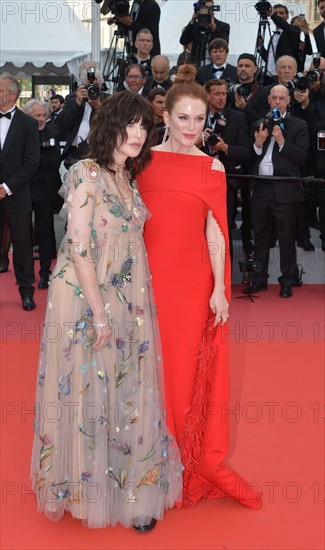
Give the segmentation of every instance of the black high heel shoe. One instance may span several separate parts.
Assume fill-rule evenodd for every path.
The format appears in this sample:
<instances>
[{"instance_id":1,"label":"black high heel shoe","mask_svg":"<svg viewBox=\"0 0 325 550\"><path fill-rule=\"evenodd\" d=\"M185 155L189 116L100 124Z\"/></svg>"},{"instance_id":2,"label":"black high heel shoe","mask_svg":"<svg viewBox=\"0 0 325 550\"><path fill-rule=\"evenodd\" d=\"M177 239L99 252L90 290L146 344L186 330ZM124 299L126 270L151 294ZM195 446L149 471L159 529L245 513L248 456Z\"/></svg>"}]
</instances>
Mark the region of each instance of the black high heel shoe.
<instances>
[{"instance_id":1,"label":"black high heel shoe","mask_svg":"<svg viewBox=\"0 0 325 550\"><path fill-rule=\"evenodd\" d=\"M149 524L137 525L133 525L133 528L139 532L148 532L154 529L157 523L157 520L153 518L152 518L150 523Z\"/></svg>"}]
</instances>

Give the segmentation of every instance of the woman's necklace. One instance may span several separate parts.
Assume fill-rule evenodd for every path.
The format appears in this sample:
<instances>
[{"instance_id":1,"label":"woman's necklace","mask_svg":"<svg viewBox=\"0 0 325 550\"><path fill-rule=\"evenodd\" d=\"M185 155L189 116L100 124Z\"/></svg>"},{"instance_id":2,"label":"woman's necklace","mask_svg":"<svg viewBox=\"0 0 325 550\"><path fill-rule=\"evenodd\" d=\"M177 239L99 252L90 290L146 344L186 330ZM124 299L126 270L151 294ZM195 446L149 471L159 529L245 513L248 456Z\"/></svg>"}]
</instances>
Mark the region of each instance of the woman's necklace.
<instances>
[{"instance_id":1,"label":"woman's necklace","mask_svg":"<svg viewBox=\"0 0 325 550\"><path fill-rule=\"evenodd\" d=\"M114 171L113 180L117 190L124 202L129 203L132 201L132 189L130 185L130 175L128 171L124 165L114 164L112 168Z\"/></svg>"}]
</instances>

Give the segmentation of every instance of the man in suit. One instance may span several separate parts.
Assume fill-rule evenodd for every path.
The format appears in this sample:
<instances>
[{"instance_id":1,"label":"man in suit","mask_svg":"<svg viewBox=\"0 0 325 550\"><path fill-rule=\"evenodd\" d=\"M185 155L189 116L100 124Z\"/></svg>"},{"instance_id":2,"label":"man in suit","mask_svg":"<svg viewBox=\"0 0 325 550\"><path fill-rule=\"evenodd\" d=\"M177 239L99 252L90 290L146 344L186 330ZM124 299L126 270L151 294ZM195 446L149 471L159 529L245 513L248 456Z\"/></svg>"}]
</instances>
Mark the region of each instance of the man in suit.
<instances>
[{"instance_id":1,"label":"man in suit","mask_svg":"<svg viewBox=\"0 0 325 550\"><path fill-rule=\"evenodd\" d=\"M227 58L229 51L228 43L223 39L218 38L211 41L209 45L209 53L211 60L210 64L199 68L197 74L197 79L200 84L204 85L209 80L214 78L227 80L228 79L234 82L237 82L237 68L227 63Z\"/></svg>"},{"instance_id":2,"label":"man in suit","mask_svg":"<svg viewBox=\"0 0 325 550\"><path fill-rule=\"evenodd\" d=\"M33 297L34 291L34 272L31 227L31 216L32 210L30 186L30 179L37 171L40 159L40 151L37 122L26 115L14 106L21 92L20 82L16 78L5 74L0 76L0 138L1 142L0 163L0 230L2 236L2 229L1 225L5 217L9 226L13 247L13 262L16 279L18 284L24 310L31 311L36 307Z\"/></svg>"},{"instance_id":3,"label":"man in suit","mask_svg":"<svg viewBox=\"0 0 325 550\"><path fill-rule=\"evenodd\" d=\"M190 62L199 66L204 65L207 57L207 51L209 43L213 40L219 38L224 40L229 43L230 28L229 24L215 18L213 8L214 7L213 0L206 0L204 4L194 11L191 20L183 30L180 39L180 44L186 46L192 42L190 57ZM201 25L199 21L200 9L209 10L210 18L210 23L208 24Z\"/></svg>"},{"instance_id":4,"label":"man in suit","mask_svg":"<svg viewBox=\"0 0 325 550\"><path fill-rule=\"evenodd\" d=\"M293 176L299 178L301 174L301 168L307 160L309 144L309 135L307 123L287 113L287 109L290 99L288 91L283 85L276 85L270 90L269 103L271 109L277 109L283 118L283 122L267 128L262 122L255 132L255 139L254 148L257 158L253 173L262 177L253 181L251 210L254 233L254 259L261 263L261 270L255 276L252 288L244 290L256 292L267 289L269 251L273 222L275 224L279 238L280 254L280 269L282 274L278 279L281 286L280 297L287 298L292 296L292 286L301 286L296 263L295 236L298 205L304 198L300 184L286 179Z\"/></svg>"},{"instance_id":5,"label":"man in suit","mask_svg":"<svg viewBox=\"0 0 325 550\"><path fill-rule=\"evenodd\" d=\"M318 52L320 52L322 57L325 57L325 21L321 22L314 30L313 32L317 47ZM318 5L320 16L325 20L325 0L318 0Z\"/></svg>"},{"instance_id":6,"label":"man in suit","mask_svg":"<svg viewBox=\"0 0 325 550\"><path fill-rule=\"evenodd\" d=\"M271 7L268 13L276 26L276 30L273 34L269 42L267 50L264 46L262 38L258 40L258 52L259 54L265 62L265 68L264 85L275 83L276 81L276 62L279 57L286 55L294 57L299 65L300 61L299 53L300 35L299 28L288 23L289 12L287 6L280 4L276 4L273 8Z\"/></svg>"},{"instance_id":7,"label":"man in suit","mask_svg":"<svg viewBox=\"0 0 325 550\"><path fill-rule=\"evenodd\" d=\"M70 166L86 155L88 147L87 143L87 139L90 129L90 120L94 111L101 106L102 100L101 87L103 83L103 76L96 66L96 63L88 62L81 67L79 75L80 84L75 92L66 96L65 107L56 121L56 125L60 132L65 132L67 137L66 144L63 150L62 158L67 169L71 167ZM94 69L94 79L93 84L99 87L99 95L94 100L89 93L89 69Z\"/></svg>"},{"instance_id":8,"label":"man in suit","mask_svg":"<svg viewBox=\"0 0 325 550\"><path fill-rule=\"evenodd\" d=\"M159 34L160 8L156 0L134 0L131 9L130 14L126 16L121 16L115 15L107 20L108 24L118 23L124 25L127 41L130 46L131 52L136 52L136 48L135 44L137 35L141 29L145 28L149 29L153 37L153 43L152 56L157 55L161 53ZM105 0L100 12L102 12L105 16L110 10L111 0Z\"/></svg>"},{"instance_id":9,"label":"man in suit","mask_svg":"<svg viewBox=\"0 0 325 550\"><path fill-rule=\"evenodd\" d=\"M52 106L52 111L51 116L50 118L51 122L55 123L56 118L60 115L63 110L64 105L65 101L63 96L59 94L55 94L50 98L50 102Z\"/></svg>"},{"instance_id":10,"label":"man in suit","mask_svg":"<svg viewBox=\"0 0 325 550\"><path fill-rule=\"evenodd\" d=\"M125 72L128 66L132 64L139 64L144 65L148 77L152 75L151 68L151 53L153 46L153 37L149 29L145 29L141 29L137 35L135 43L136 49L136 53L132 53L127 55L125 59L120 63L118 77L117 91L123 91L125 88L124 84L125 80Z\"/></svg>"},{"instance_id":11,"label":"man in suit","mask_svg":"<svg viewBox=\"0 0 325 550\"><path fill-rule=\"evenodd\" d=\"M246 120L245 115L226 106L228 87L226 81L221 79L212 79L205 84L204 88L207 93L208 101L208 110L206 126L203 133L205 144L202 149L211 156L216 157L224 164L226 174L242 174L242 162L251 156L251 152L248 126ZM238 186L238 179L227 176L227 213L229 224L229 238L231 245L231 255L232 251L231 229L235 216L236 199ZM214 144L209 144L209 137L214 134Z\"/></svg>"},{"instance_id":12,"label":"man in suit","mask_svg":"<svg viewBox=\"0 0 325 550\"><path fill-rule=\"evenodd\" d=\"M125 80L125 88L130 91L138 93L143 96L147 98L148 93L151 88L149 80L146 75L146 69L141 65L135 64L127 67L126 71Z\"/></svg>"},{"instance_id":13,"label":"man in suit","mask_svg":"<svg viewBox=\"0 0 325 550\"><path fill-rule=\"evenodd\" d=\"M32 206L35 218L34 221L39 249L40 268L39 272L40 278L38 285L38 290L44 290L48 288L52 255L52 245L54 230L54 223L53 214L59 202L58 190L62 184L59 172L59 168L61 160L60 146L58 136L58 131L54 125L50 122L46 123L49 104L33 99L24 106L24 112L38 121L39 137L41 151L40 164L38 170L31 179L31 188Z\"/></svg>"},{"instance_id":14,"label":"man in suit","mask_svg":"<svg viewBox=\"0 0 325 550\"><path fill-rule=\"evenodd\" d=\"M152 77L152 81L151 88L163 88L167 90L172 86L172 82L169 76L170 65L169 58L164 55L158 55L153 58L151 63Z\"/></svg>"}]
</instances>

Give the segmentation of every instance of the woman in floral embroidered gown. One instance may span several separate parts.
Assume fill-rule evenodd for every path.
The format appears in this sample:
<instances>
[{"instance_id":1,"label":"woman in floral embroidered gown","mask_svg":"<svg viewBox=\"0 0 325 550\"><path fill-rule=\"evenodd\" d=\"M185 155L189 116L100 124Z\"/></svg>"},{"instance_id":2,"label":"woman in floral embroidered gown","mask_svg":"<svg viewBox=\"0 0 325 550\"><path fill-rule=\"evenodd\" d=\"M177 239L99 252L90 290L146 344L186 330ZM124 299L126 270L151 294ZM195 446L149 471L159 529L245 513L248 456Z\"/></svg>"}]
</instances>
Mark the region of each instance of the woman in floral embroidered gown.
<instances>
[{"instance_id":1,"label":"woman in floral embroidered gown","mask_svg":"<svg viewBox=\"0 0 325 550\"><path fill-rule=\"evenodd\" d=\"M166 428L161 375L162 370L157 323L142 232L148 212L139 195L136 184L130 180L149 162L153 131L151 110L140 95L125 91L108 98L95 115L89 140L90 159L78 162L70 171L65 205L68 221L67 230L50 286L39 365L35 413L35 432L31 471L39 509L51 519L59 520L67 510L89 527L103 527L120 523L127 527L133 526L141 530L149 530L181 497L182 476L178 448Z\"/></svg>"}]
</instances>

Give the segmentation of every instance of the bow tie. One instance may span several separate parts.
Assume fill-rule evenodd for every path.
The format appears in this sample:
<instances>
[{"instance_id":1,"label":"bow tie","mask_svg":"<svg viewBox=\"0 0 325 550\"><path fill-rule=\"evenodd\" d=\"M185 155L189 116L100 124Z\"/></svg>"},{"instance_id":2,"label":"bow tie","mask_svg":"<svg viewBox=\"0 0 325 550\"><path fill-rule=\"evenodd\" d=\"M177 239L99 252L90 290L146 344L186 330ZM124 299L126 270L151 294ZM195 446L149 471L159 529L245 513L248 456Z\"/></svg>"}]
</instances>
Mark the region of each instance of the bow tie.
<instances>
[{"instance_id":1,"label":"bow tie","mask_svg":"<svg viewBox=\"0 0 325 550\"><path fill-rule=\"evenodd\" d=\"M143 60L139 62L141 63L139 64L143 65L147 65L149 61L150 60Z\"/></svg>"},{"instance_id":2,"label":"bow tie","mask_svg":"<svg viewBox=\"0 0 325 550\"><path fill-rule=\"evenodd\" d=\"M277 35L275 34L280 35L280 31L276 30L278 31L274 31L273 34L273 35Z\"/></svg>"},{"instance_id":3,"label":"bow tie","mask_svg":"<svg viewBox=\"0 0 325 550\"><path fill-rule=\"evenodd\" d=\"M218 72L223 72L225 69L225 67L223 66L218 68L213 68L212 70L213 74L217 73Z\"/></svg>"},{"instance_id":4,"label":"bow tie","mask_svg":"<svg viewBox=\"0 0 325 550\"><path fill-rule=\"evenodd\" d=\"M10 120L12 116L12 114L14 111L10 112L9 112L2 114L4 113L0 113L0 119L4 117Z\"/></svg>"}]
</instances>

